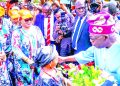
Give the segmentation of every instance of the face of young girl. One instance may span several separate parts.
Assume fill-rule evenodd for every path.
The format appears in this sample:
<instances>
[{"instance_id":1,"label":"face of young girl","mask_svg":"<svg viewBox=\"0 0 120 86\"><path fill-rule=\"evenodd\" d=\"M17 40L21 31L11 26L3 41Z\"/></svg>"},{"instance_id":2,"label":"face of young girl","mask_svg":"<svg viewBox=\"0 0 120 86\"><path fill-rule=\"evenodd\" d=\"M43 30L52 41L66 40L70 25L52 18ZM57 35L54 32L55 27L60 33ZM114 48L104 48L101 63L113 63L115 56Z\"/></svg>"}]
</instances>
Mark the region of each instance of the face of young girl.
<instances>
[{"instance_id":1,"label":"face of young girl","mask_svg":"<svg viewBox=\"0 0 120 86\"><path fill-rule=\"evenodd\" d=\"M55 58L52 62L51 60L51 65L52 67L56 67L56 66L58 62L58 58L56 56Z\"/></svg>"}]
</instances>

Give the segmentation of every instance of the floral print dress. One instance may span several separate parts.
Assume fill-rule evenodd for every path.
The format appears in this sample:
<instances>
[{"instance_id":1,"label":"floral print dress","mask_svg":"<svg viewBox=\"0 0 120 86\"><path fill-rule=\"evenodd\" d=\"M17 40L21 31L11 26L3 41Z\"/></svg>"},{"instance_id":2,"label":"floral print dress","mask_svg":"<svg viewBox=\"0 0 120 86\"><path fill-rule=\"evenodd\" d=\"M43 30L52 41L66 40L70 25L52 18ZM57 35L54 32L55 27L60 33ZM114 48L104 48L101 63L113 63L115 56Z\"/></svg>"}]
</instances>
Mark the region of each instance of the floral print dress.
<instances>
[{"instance_id":1,"label":"floral print dress","mask_svg":"<svg viewBox=\"0 0 120 86\"><path fill-rule=\"evenodd\" d=\"M12 84L8 70L7 65L7 61L3 61L5 62L0 62L0 86L12 86ZM6 51L10 51L7 49L7 42L6 42L8 37L10 34L9 32L9 28L8 28L2 24L1 26L0 24L0 40L2 52L3 50L6 54Z\"/></svg>"},{"instance_id":2,"label":"floral print dress","mask_svg":"<svg viewBox=\"0 0 120 86\"><path fill-rule=\"evenodd\" d=\"M35 86L36 82L37 82L35 76L34 77L34 72L30 67L30 65L23 60L22 61L22 57L28 57L30 59L34 59L32 58L35 54L36 56L36 52L39 47L40 49L40 47L45 45L45 42L42 34L39 28L35 26L31 26L28 30L25 30L22 28L18 30L15 30L12 35L12 50L14 53L14 61L13 66L14 64L14 70L15 72L14 76L16 79L16 85L19 86Z\"/></svg>"}]
</instances>

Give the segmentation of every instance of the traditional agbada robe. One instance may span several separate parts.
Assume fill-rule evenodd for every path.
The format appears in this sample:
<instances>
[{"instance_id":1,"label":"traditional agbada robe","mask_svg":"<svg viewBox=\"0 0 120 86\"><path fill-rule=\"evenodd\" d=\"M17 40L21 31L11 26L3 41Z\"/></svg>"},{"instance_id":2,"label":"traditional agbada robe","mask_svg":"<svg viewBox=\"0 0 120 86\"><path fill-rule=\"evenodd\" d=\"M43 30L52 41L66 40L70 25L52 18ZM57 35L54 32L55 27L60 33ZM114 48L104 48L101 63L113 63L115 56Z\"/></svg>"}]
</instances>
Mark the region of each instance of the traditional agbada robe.
<instances>
[{"instance_id":1,"label":"traditional agbada robe","mask_svg":"<svg viewBox=\"0 0 120 86\"><path fill-rule=\"evenodd\" d=\"M104 12L99 12L101 13L97 13L89 17L88 22L90 24L89 29L90 36L90 40L93 46L89 48L85 51L82 51L75 55L74 56L76 60L80 63L86 63L90 61L94 61L95 62L95 66L107 72L111 75L117 80L119 85L120 85L120 61L119 63L120 59L120 37L117 33L116 35L115 28L115 20L112 18L114 17L109 14L110 13ZM92 39L96 37L98 36L98 38L95 39ZM99 38L100 37L101 37L101 41Z\"/></svg>"},{"instance_id":2,"label":"traditional agbada robe","mask_svg":"<svg viewBox=\"0 0 120 86\"><path fill-rule=\"evenodd\" d=\"M117 79L120 85L120 61L119 63L120 59L120 52L119 54L120 50L120 36L118 40L119 41L117 41L109 48L98 48L94 47L94 46L89 48L85 51L83 51L75 55L74 56L76 60L80 63L83 62L81 63L86 63L90 61L93 61L94 59L95 65L96 67L100 67L99 68L108 72L116 78L114 79Z\"/></svg>"}]
</instances>

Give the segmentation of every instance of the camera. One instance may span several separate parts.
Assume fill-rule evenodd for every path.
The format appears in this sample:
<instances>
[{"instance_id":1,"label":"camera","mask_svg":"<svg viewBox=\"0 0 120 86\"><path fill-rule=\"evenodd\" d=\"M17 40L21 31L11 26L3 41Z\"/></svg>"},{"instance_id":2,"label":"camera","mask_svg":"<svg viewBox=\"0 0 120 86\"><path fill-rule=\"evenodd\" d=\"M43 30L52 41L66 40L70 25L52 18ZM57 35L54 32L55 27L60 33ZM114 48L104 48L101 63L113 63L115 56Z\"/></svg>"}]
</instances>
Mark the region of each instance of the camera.
<instances>
[{"instance_id":1,"label":"camera","mask_svg":"<svg viewBox=\"0 0 120 86\"><path fill-rule=\"evenodd\" d=\"M65 34L63 35L67 34L68 28L67 23L66 19L67 20L65 16L65 12L62 12L61 15L61 22L59 23L60 27L60 30L63 30L61 31Z\"/></svg>"},{"instance_id":2,"label":"camera","mask_svg":"<svg viewBox=\"0 0 120 86\"><path fill-rule=\"evenodd\" d=\"M100 8L99 10L98 8L100 5L96 3L92 3L90 6L90 12L92 13L96 13L100 12Z\"/></svg>"}]
</instances>

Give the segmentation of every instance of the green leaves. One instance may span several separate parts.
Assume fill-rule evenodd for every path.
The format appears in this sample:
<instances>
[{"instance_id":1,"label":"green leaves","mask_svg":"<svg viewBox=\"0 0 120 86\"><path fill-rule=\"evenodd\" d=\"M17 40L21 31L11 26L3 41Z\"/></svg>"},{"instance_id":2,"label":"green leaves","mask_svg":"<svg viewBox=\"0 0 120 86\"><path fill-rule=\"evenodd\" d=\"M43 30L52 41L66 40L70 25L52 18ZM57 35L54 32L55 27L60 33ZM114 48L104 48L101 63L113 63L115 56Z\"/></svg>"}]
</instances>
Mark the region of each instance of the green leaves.
<instances>
[{"instance_id":1,"label":"green leaves","mask_svg":"<svg viewBox=\"0 0 120 86\"><path fill-rule=\"evenodd\" d=\"M67 73L70 80L72 81L73 85L74 86L94 86L102 84L105 80L105 79L101 77L101 75L102 71L98 68L96 68L93 66L80 65L78 66L75 65L70 63L68 66L71 68L68 70L69 69L65 70L64 68L61 70L65 72L66 70L66 74ZM80 68L81 69L78 68L79 66Z\"/></svg>"}]
</instances>

